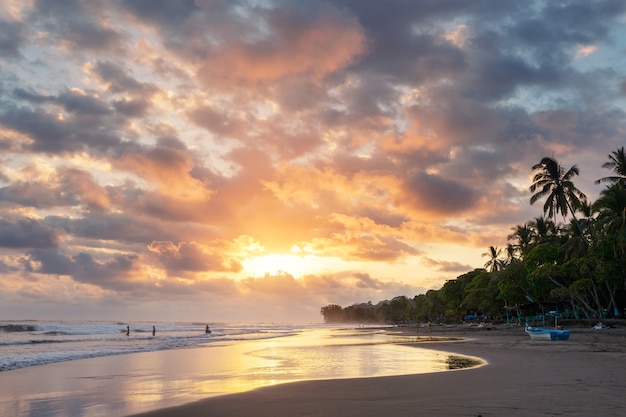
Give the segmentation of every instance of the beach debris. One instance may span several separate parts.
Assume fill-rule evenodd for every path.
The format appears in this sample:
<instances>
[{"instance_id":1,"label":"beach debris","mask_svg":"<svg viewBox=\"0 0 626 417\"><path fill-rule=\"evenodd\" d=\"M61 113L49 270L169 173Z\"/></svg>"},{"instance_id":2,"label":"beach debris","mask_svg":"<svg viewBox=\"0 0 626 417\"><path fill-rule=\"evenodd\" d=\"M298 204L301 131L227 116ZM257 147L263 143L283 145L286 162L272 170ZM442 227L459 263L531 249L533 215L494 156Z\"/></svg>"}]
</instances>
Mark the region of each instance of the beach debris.
<instances>
[{"instance_id":1,"label":"beach debris","mask_svg":"<svg viewBox=\"0 0 626 417\"><path fill-rule=\"evenodd\" d=\"M446 361L449 370L467 368L479 365L481 363L479 360L467 357L453 355L449 355Z\"/></svg>"}]
</instances>

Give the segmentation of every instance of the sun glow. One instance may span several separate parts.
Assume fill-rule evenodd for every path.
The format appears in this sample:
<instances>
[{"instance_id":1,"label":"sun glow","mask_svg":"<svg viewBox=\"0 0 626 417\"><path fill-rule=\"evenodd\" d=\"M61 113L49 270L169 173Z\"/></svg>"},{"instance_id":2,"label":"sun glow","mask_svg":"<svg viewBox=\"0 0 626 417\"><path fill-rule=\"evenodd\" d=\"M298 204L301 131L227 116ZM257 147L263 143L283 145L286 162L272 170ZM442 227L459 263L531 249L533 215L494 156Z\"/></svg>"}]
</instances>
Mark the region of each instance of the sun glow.
<instances>
[{"instance_id":1,"label":"sun glow","mask_svg":"<svg viewBox=\"0 0 626 417\"><path fill-rule=\"evenodd\" d=\"M312 255L274 254L269 254L261 256L251 257L242 262L244 274L250 276L263 276L267 274L273 275L277 275L281 273L286 273L296 277L301 277L308 274L312 274L318 272L323 269L320 259Z\"/></svg>"}]
</instances>

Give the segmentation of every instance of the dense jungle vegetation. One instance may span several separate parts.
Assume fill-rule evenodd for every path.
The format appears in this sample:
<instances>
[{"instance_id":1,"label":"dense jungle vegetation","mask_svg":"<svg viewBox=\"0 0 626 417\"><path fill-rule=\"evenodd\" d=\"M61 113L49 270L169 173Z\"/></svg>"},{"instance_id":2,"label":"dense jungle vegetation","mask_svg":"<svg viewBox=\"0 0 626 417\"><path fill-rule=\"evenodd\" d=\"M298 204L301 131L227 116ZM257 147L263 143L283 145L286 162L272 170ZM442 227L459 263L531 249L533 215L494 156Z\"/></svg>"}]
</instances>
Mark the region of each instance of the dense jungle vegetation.
<instances>
[{"instance_id":1,"label":"dense jungle vegetation","mask_svg":"<svg viewBox=\"0 0 626 417\"><path fill-rule=\"evenodd\" d=\"M401 296L375 304L371 302L344 307L333 304L322 307L321 312L326 323L348 322L363 323L408 323L412 322L457 323L466 318L487 318L493 320L516 321L528 316L557 314L561 317L596 319L624 317L626 298L626 156L623 147L608 155L608 161L602 165L611 171L611 175L594 181L606 185L595 202L590 203L572 180L580 173L576 165L566 170L554 159L546 157L533 167L530 205L544 199L543 215L513 227L505 248L491 246L483 255L487 260L483 268L468 272L448 281L439 290L430 290L413 298ZM556 223L560 214L565 223Z\"/></svg>"}]
</instances>

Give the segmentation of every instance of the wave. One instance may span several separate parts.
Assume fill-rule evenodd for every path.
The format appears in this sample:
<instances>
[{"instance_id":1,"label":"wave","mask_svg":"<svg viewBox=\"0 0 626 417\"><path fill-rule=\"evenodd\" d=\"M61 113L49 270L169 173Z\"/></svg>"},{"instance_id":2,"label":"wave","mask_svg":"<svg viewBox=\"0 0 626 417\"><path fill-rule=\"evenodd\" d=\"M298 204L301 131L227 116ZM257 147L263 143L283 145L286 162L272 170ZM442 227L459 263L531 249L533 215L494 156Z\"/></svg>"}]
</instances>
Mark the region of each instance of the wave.
<instances>
[{"instance_id":1,"label":"wave","mask_svg":"<svg viewBox=\"0 0 626 417\"><path fill-rule=\"evenodd\" d=\"M7 332L29 332L36 331L37 327L36 325L16 324L7 324L5 325L0 325L0 331Z\"/></svg>"},{"instance_id":2,"label":"wave","mask_svg":"<svg viewBox=\"0 0 626 417\"><path fill-rule=\"evenodd\" d=\"M205 326L198 323L148 323L144 322L130 323L130 334L126 335L126 324L119 322L85 322L39 321L33 323L0 321L0 331L5 332L0 341L0 371L7 371L37 365L87 358L193 347L198 347L215 342L233 342L277 338L293 335L301 331L301 326L266 324L218 324L209 322L213 333L205 335ZM156 336L152 335L152 325L156 325Z\"/></svg>"}]
</instances>

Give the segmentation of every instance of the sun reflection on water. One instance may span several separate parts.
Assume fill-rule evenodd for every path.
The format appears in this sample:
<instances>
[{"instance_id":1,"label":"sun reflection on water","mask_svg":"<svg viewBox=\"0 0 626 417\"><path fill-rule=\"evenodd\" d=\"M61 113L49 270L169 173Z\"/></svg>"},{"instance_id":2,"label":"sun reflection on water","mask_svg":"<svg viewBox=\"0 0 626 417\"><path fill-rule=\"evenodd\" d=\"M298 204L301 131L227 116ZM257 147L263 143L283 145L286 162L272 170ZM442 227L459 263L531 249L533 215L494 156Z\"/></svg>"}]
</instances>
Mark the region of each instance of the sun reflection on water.
<instances>
[{"instance_id":1,"label":"sun reflection on water","mask_svg":"<svg viewBox=\"0 0 626 417\"><path fill-rule=\"evenodd\" d=\"M399 375L447 371L449 354L405 345L418 338L395 338L376 330L349 330L319 328L305 330L293 336L267 339L231 342L214 342L186 349L178 349L112 357L103 357L11 371L11 382L13 389L22 392L40 393L24 397L23 401L9 405L11 413L31 407L46 407L46 417L61 417L67 415L68 410L82 407L86 414L75 414L79 416L100 417L115 415L128 415L150 410L177 405L213 396L247 391L262 387L295 381ZM53 373L54 378L42 377L42 373ZM35 412L32 416L43 416Z\"/></svg>"},{"instance_id":2,"label":"sun reflection on water","mask_svg":"<svg viewBox=\"0 0 626 417\"><path fill-rule=\"evenodd\" d=\"M447 354L404 345L412 340L391 338L379 331L345 331L334 329L317 329L291 337L251 341L237 344L217 343L198 349L189 349L184 356L178 355L176 376L171 372L162 373L159 377L169 385L158 389L177 392L183 385L187 396L194 392L200 398L216 395L240 392L275 384L305 380L349 378L439 372L447 369ZM184 384L177 383L184 374Z\"/></svg>"}]
</instances>

